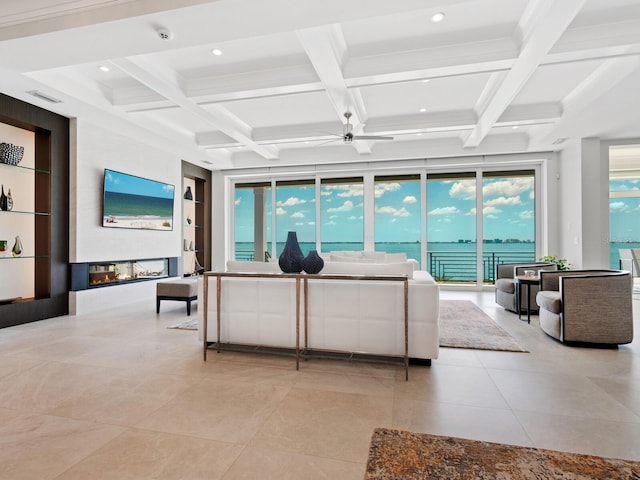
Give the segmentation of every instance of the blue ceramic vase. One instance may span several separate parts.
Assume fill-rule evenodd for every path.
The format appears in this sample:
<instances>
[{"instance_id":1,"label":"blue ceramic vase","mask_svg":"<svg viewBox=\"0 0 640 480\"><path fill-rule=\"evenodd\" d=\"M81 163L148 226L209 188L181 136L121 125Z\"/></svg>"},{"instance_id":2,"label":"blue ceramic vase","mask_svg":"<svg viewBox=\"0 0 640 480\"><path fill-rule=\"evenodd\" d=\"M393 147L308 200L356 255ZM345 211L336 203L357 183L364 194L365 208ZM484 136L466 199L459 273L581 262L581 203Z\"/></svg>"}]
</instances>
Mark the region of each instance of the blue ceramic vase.
<instances>
[{"instance_id":1,"label":"blue ceramic vase","mask_svg":"<svg viewBox=\"0 0 640 480\"><path fill-rule=\"evenodd\" d=\"M303 265L304 256L298 243L296 231L290 231L288 234L286 243L282 252L278 259L278 263L281 270L285 273L299 273L303 270L302 263Z\"/></svg>"},{"instance_id":2,"label":"blue ceramic vase","mask_svg":"<svg viewBox=\"0 0 640 480\"><path fill-rule=\"evenodd\" d=\"M317 250L311 250L307 256L303 259L302 266L304 271L309 274L316 274L320 272L324 266L324 260L318 254Z\"/></svg>"}]
</instances>

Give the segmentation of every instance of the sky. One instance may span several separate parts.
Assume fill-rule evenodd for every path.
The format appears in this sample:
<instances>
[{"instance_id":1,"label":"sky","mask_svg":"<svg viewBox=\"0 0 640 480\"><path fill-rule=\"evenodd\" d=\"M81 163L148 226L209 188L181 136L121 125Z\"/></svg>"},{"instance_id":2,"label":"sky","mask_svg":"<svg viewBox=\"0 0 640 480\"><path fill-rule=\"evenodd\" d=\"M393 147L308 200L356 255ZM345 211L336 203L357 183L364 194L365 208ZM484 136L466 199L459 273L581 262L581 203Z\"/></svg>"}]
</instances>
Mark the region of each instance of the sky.
<instances>
[{"instance_id":1,"label":"sky","mask_svg":"<svg viewBox=\"0 0 640 480\"><path fill-rule=\"evenodd\" d=\"M484 202L483 207L485 239L516 239L533 242L535 236L534 221L534 176L515 176L496 178L485 178L483 188ZM475 240L475 200L476 180L456 180L429 180L427 191L427 232L429 242L456 242L460 240ZM420 240L421 221L420 217L421 201L419 180L376 182L374 190L375 202L375 242L415 242ZM349 184L321 185L321 234L323 242L361 242L364 236L363 209L363 183ZM277 187L276 204L277 242L285 241L288 231L296 231L299 242L311 242L315 241L316 217L315 185ZM248 242L253 241L253 194L251 189L236 189L235 241ZM271 217L271 205L269 201L267 208L267 218ZM269 220L268 239L270 234Z\"/></svg>"},{"instance_id":2,"label":"sky","mask_svg":"<svg viewBox=\"0 0 640 480\"><path fill-rule=\"evenodd\" d=\"M174 199L174 186L160 182L106 169L104 185L105 191L163 198Z\"/></svg>"}]
</instances>

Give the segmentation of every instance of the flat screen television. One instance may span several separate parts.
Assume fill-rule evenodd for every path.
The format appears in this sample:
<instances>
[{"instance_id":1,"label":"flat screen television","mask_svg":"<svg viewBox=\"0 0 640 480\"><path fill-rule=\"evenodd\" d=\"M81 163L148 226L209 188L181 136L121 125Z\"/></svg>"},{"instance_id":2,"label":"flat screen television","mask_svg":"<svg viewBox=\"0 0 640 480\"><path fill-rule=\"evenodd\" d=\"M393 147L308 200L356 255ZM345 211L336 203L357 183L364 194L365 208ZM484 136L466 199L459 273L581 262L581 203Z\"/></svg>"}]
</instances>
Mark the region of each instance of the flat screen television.
<instances>
[{"instance_id":1,"label":"flat screen television","mask_svg":"<svg viewBox=\"0 0 640 480\"><path fill-rule=\"evenodd\" d=\"M159 230L173 230L173 215L175 187L173 185L112 170L106 168L104 172L102 227Z\"/></svg>"}]
</instances>

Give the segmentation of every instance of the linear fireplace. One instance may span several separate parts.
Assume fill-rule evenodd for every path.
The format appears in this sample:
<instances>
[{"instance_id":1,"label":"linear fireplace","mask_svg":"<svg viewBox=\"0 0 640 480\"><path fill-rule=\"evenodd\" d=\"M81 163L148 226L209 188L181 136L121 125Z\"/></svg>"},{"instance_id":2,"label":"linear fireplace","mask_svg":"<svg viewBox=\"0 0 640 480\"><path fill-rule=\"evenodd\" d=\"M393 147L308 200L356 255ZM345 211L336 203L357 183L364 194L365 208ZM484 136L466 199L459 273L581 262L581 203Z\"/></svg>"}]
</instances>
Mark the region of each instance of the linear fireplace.
<instances>
[{"instance_id":1,"label":"linear fireplace","mask_svg":"<svg viewBox=\"0 0 640 480\"><path fill-rule=\"evenodd\" d=\"M168 257L166 258L144 259L92 262L71 264L71 291L79 291L94 288L125 284L135 282L154 280L178 275L177 270L177 257Z\"/></svg>"}]
</instances>

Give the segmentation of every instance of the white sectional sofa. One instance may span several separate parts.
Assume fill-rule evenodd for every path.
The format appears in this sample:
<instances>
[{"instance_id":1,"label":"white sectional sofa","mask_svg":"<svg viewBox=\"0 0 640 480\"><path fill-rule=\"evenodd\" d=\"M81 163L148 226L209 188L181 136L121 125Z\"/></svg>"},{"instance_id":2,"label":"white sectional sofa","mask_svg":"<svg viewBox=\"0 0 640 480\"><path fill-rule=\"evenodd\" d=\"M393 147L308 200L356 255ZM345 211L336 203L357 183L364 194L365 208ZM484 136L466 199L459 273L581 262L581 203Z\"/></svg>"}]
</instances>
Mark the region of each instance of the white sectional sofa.
<instances>
[{"instance_id":1,"label":"white sectional sofa","mask_svg":"<svg viewBox=\"0 0 640 480\"><path fill-rule=\"evenodd\" d=\"M314 279L308 281L308 349L400 356L404 356L404 281ZM270 277L264 278L222 277L221 300L221 343L243 344L275 347L296 348L296 279ZM408 348L410 358L426 360L437 359L439 351L439 288L428 272L415 270L417 262L404 260L400 255L381 258L358 258L353 253L349 255L325 255L325 266L320 274L375 275L408 275ZM277 262L246 262L228 261L227 272L263 273L281 273ZM208 320L207 336L209 342L216 342L216 277L209 277ZM198 308L199 340L203 341L203 301ZM301 304L300 346L304 345L303 309ZM203 284L199 279L199 298L203 298Z\"/></svg>"}]
</instances>

